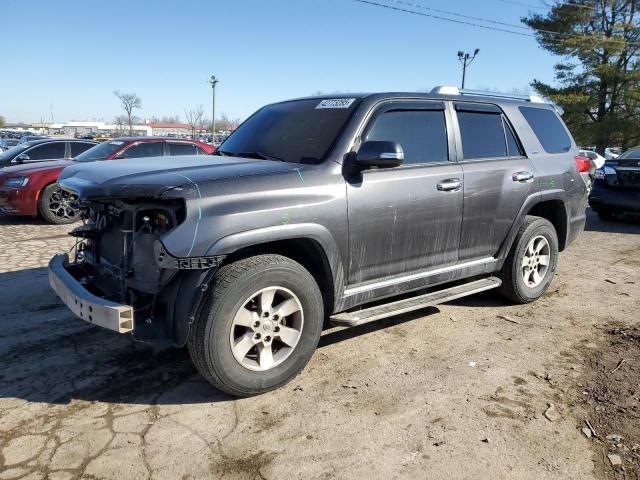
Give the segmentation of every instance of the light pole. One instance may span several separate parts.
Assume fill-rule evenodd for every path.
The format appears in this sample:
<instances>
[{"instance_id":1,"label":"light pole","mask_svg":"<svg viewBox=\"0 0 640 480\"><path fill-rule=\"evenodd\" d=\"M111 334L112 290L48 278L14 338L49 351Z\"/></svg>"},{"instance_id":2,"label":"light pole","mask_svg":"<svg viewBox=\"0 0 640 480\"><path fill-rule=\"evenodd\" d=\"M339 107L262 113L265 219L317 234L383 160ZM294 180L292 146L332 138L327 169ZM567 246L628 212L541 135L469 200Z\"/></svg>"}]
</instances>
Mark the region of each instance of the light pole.
<instances>
[{"instance_id":1,"label":"light pole","mask_svg":"<svg viewBox=\"0 0 640 480\"><path fill-rule=\"evenodd\" d=\"M473 54L473 56L469 53L461 51L458 51L458 59L463 66L462 79L462 84L461 88L464 89L465 85L466 73L467 66L471 64L476 57L480 50L476 48Z\"/></svg>"},{"instance_id":2,"label":"light pole","mask_svg":"<svg viewBox=\"0 0 640 480\"><path fill-rule=\"evenodd\" d=\"M216 85L219 81L216 77L215 75L211 75L209 82L211 84L212 90L212 142L215 146L215 89Z\"/></svg>"}]
</instances>

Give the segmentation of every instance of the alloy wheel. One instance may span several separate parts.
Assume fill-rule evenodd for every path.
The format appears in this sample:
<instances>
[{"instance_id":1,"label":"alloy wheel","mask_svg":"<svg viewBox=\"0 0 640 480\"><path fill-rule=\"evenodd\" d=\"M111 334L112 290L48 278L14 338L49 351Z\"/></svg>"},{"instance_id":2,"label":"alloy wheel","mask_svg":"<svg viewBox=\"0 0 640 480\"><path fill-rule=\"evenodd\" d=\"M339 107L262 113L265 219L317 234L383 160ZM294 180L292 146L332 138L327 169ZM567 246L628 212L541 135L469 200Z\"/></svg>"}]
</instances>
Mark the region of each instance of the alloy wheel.
<instances>
[{"instance_id":1,"label":"alloy wheel","mask_svg":"<svg viewBox=\"0 0 640 480\"><path fill-rule=\"evenodd\" d=\"M75 194L62 189L61 187L57 187L50 195L47 203L47 207L53 216L62 220L72 220L78 217L79 211L78 196Z\"/></svg>"},{"instance_id":2,"label":"alloy wheel","mask_svg":"<svg viewBox=\"0 0 640 480\"><path fill-rule=\"evenodd\" d=\"M255 371L265 371L273 368L285 361L293 352L300 339L304 322L304 318L302 306L297 296L291 291L283 287L273 286L261 290L253 294L245 301L236 314L232 323L230 335L230 345L234 358L245 368Z\"/></svg>"},{"instance_id":3,"label":"alloy wheel","mask_svg":"<svg viewBox=\"0 0 640 480\"><path fill-rule=\"evenodd\" d=\"M545 277L548 270L551 258L549 241L544 236L539 235L530 240L526 248L522 259L521 268L522 277L525 284L530 288L534 288L540 285Z\"/></svg>"}]
</instances>

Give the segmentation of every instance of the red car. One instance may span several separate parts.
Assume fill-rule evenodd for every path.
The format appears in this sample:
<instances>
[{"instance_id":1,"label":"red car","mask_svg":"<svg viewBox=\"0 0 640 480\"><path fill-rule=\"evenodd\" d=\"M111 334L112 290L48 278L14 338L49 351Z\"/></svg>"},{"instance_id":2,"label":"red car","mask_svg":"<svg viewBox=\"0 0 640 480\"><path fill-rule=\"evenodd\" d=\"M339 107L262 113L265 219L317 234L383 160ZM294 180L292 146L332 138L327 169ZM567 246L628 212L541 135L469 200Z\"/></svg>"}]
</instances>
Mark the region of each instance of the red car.
<instances>
[{"instance_id":1,"label":"red car","mask_svg":"<svg viewBox=\"0 0 640 480\"><path fill-rule=\"evenodd\" d=\"M208 155L214 151L214 147L198 141L159 137L123 137L104 142L83 152L72 160L59 160L22 164L0 169L0 215L42 216L48 223L65 224L79 220L79 210L76 198L61 190L56 182L62 169L77 162L90 162L100 160L114 160L145 157L186 155Z\"/></svg>"}]
</instances>

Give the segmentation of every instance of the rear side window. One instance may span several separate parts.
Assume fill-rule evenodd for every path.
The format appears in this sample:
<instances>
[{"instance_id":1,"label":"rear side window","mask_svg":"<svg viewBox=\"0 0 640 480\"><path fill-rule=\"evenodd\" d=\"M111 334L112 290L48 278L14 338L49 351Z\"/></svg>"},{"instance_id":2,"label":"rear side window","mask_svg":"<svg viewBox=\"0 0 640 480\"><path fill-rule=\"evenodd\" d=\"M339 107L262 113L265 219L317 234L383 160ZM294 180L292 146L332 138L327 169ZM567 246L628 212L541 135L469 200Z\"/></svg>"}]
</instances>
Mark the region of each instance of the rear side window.
<instances>
[{"instance_id":1,"label":"rear side window","mask_svg":"<svg viewBox=\"0 0 640 480\"><path fill-rule=\"evenodd\" d=\"M61 159L65 157L65 142L52 142L39 145L34 147L26 152L29 156L30 160Z\"/></svg>"},{"instance_id":2,"label":"rear side window","mask_svg":"<svg viewBox=\"0 0 640 480\"><path fill-rule=\"evenodd\" d=\"M534 132L546 153L561 153L568 152L571 147L571 140L558 116L554 111L547 109L531 107L519 107L520 111Z\"/></svg>"},{"instance_id":3,"label":"rear side window","mask_svg":"<svg viewBox=\"0 0 640 480\"><path fill-rule=\"evenodd\" d=\"M117 157L122 158L135 158L148 157L163 156L163 142L142 142L132 146L128 148L122 153Z\"/></svg>"},{"instance_id":4,"label":"rear side window","mask_svg":"<svg viewBox=\"0 0 640 480\"><path fill-rule=\"evenodd\" d=\"M398 143L402 146L405 159L403 164L415 164L435 162L444 162L448 161L447 137L444 114L443 110L403 110L401 111L388 111L377 117L372 127L367 133L365 139L367 141L390 141Z\"/></svg>"},{"instance_id":5,"label":"rear side window","mask_svg":"<svg viewBox=\"0 0 640 480\"><path fill-rule=\"evenodd\" d=\"M497 113L492 113L465 111L458 111L458 120L460 129L464 159L476 159L502 157L507 157L507 150L505 140L505 133L503 127L503 121L501 115Z\"/></svg>"},{"instance_id":6,"label":"rear side window","mask_svg":"<svg viewBox=\"0 0 640 480\"><path fill-rule=\"evenodd\" d=\"M197 155L202 153L196 145L187 143L168 143L168 151L170 156L189 155Z\"/></svg>"},{"instance_id":7,"label":"rear side window","mask_svg":"<svg viewBox=\"0 0 640 480\"><path fill-rule=\"evenodd\" d=\"M70 143L71 149L71 157L73 158L87 150L95 146L95 144L86 143L80 142L72 142Z\"/></svg>"}]
</instances>

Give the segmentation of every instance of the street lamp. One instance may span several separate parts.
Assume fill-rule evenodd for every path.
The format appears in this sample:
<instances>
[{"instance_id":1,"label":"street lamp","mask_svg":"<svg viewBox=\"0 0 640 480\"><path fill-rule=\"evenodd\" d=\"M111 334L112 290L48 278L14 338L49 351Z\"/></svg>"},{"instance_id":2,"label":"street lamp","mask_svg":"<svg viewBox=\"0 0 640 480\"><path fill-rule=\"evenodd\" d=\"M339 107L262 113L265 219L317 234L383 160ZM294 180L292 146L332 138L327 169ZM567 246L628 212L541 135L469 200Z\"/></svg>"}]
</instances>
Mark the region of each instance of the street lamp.
<instances>
[{"instance_id":1,"label":"street lamp","mask_svg":"<svg viewBox=\"0 0 640 480\"><path fill-rule=\"evenodd\" d=\"M210 79L207 81L211 84L212 90L212 142L215 146L215 89L216 85L219 81L216 77L215 75L211 75Z\"/></svg>"},{"instance_id":2,"label":"street lamp","mask_svg":"<svg viewBox=\"0 0 640 480\"><path fill-rule=\"evenodd\" d=\"M457 55L459 60L463 66L462 80L462 84L461 88L464 89L465 85L466 73L467 66L471 64L476 57L480 50L476 48L472 56L469 52L458 51Z\"/></svg>"}]
</instances>

